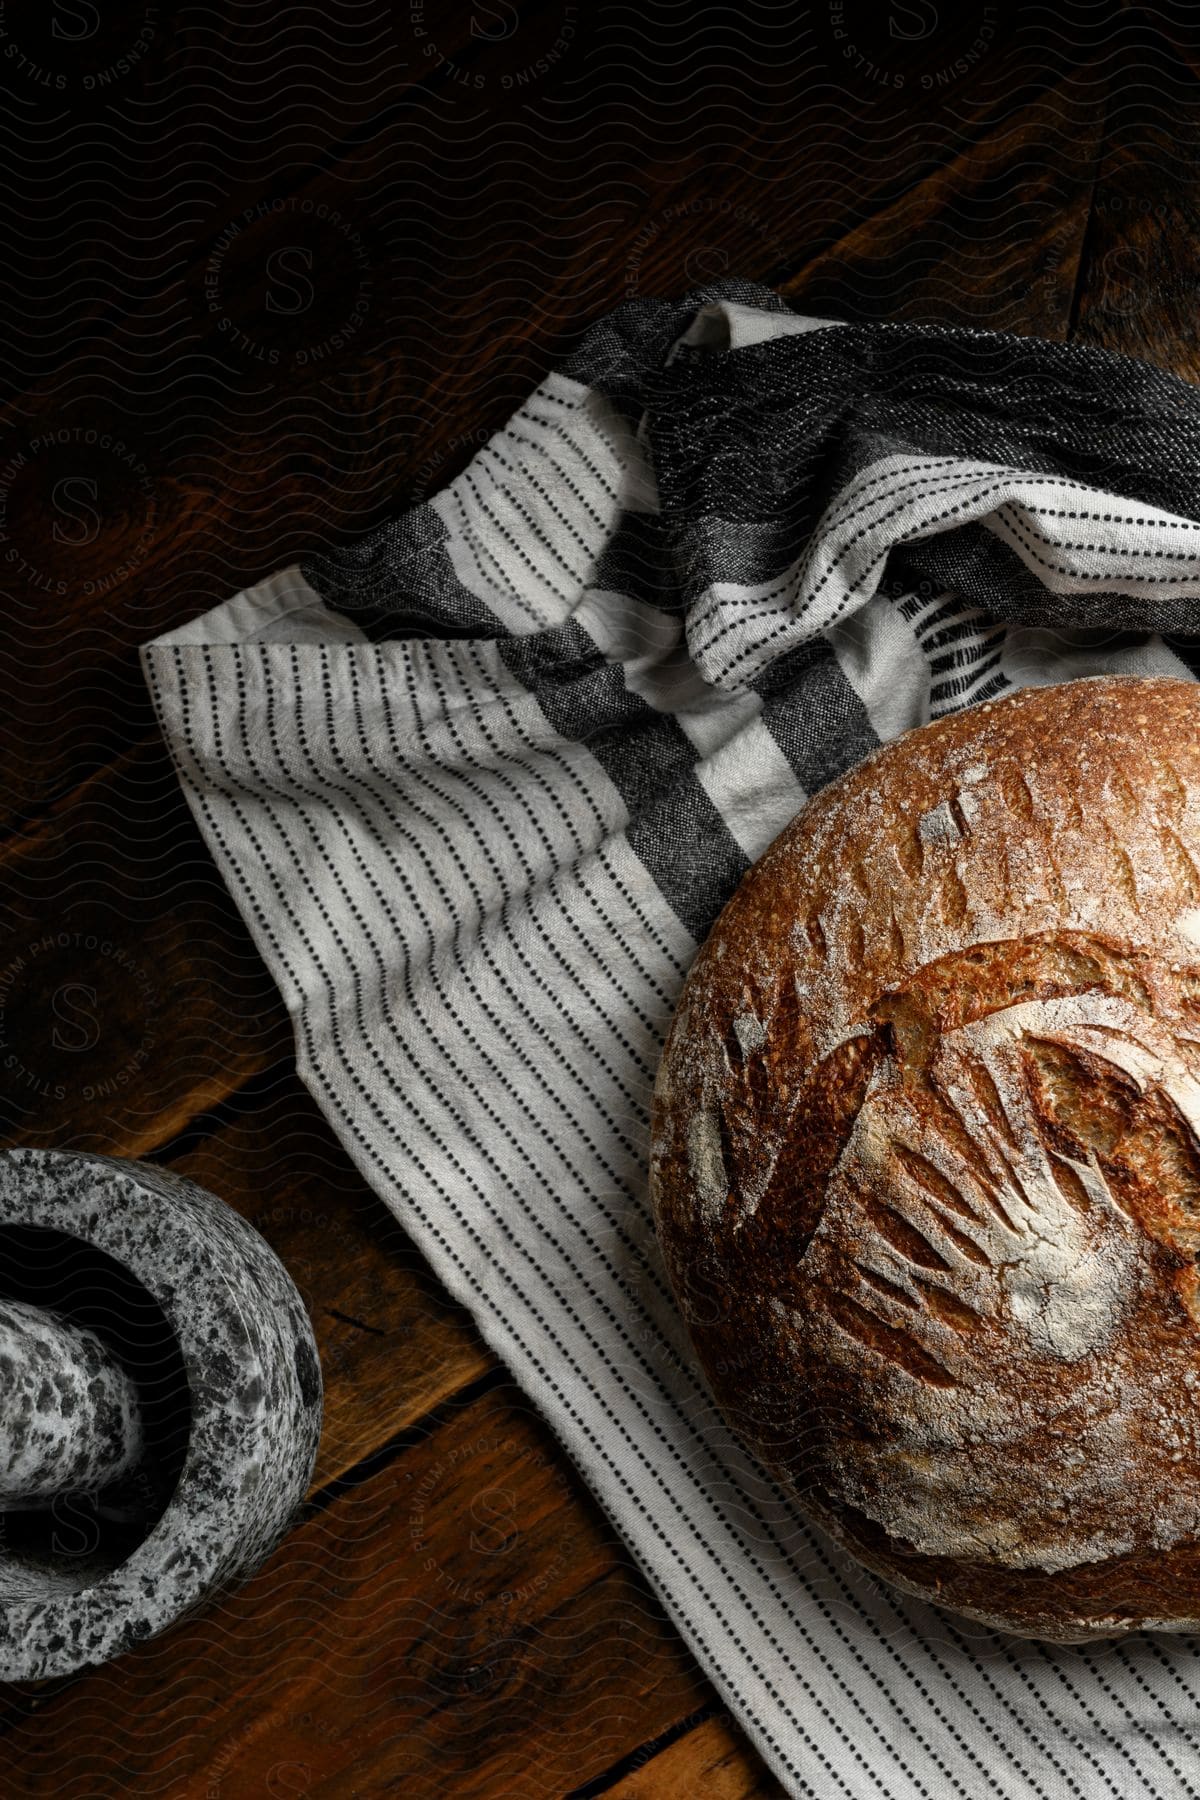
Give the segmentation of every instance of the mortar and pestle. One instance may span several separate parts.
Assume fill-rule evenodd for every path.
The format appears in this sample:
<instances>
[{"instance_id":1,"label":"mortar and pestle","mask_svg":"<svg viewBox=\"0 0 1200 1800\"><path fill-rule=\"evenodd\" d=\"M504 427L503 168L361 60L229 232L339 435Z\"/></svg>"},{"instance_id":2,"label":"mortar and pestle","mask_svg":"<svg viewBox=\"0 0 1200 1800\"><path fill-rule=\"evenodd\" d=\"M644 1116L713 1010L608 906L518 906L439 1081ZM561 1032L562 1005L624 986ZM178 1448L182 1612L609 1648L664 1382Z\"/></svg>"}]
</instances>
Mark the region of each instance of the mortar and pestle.
<instances>
[{"instance_id":1,"label":"mortar and pestle","mask_svg":"<svg viewBox=\"0 0 1200 1800\"><path fill-rule=\"evenodd\" d=\"M290 1277L266 1242L233 1210L198 1185L158 1167L90 1154L22 1149L0 1153L0 1679L27 1680L64 1674L107 1659L167 1627L255 1570L281 1538L308 1488L321 1427L323 1383L308 1315Z\"/></svg>"}]
</instances>

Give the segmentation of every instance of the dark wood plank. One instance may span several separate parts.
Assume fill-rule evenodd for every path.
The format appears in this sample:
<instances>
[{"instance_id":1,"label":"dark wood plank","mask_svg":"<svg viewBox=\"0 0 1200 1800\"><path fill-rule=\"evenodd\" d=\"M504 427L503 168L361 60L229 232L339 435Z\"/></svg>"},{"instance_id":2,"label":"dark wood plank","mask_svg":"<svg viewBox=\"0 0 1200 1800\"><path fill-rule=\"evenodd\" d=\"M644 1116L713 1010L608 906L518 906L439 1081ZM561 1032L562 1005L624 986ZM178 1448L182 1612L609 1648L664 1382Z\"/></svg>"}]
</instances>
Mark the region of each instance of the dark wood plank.
<instances>
[{"instance_id":1,"label":"dark wood plank","mask_svg":"<svg viewBox=\"0 0 1200 1800\"><path fill-rule=\"evenodd\" d=\"M695 1795L707 1800L785 1800L786 1790L775 1780L729 1715L720 1715L697 1726L691 1732L647 1757L604 1790L605 1800L692 1800Z\"/></svg>"},{"instance_id":2,"label":"dark wood plank","mask_svg":"<svg viewBox=\"0 0 1200 1800\"><path fill-rule=\"evenodd\" d=\"M51 1697L4 1740L5 1766L24 1794L103 1799L133 1793L178 1797L288 1792L285 1780L314 1795L495 1796L505 1793L541 1800L571 1791L713 1698L599 1513L518 1391L505 1388L456 1411L425 1438L301 1525L253 1579L199 1616Z\"/></svg>"},{"instance_id":3,"label":"dark wood plank","mask_svg":"<svg viewBox=\"0 0 1200 1800\"><path fill-rule=\"evenodd\" d=\"M1138 357L1194 382L1200 379L1200 349L1196 329L1197 242L1200 238L1200 90L1180 96L1178 72L1163 45L1148 33L1140 46L1136 85L1131 79L1111 101L1105 155L1092 201L1080 279L1075 338Z\"/></svg>"},{"instance_id":4,"label":"dark wood plank","mask_svg":"<svg viewBox=\"0 0 1200 1800\"><path fill-rule=\"evenodd\" d=\"M896 201L797 272L782 288L793 305L819 315L863 321L906 320L964 325L1062 338L1069 329L1091 198L1103 150L1104 91L1093 69L1073 72L1003 125L929 174Z\"/></svg>"},{"instance_id":5,"label":"dark wood plank","mask_svg":"<svg viewBox=\"0 0 1200 1800\"><path fill-rule=\"evenodd\" d=\"M11 394L70 365L82 343L111 336L131 313L155 304L200 244L249 207L294 190L317 167L334 163L432 72L421 53L411 8L354 0L320 9L272 9L226 0L175 10L169 21L150 0L108 0L104 7L76 6L69 20L55 8L27 8L6 18L2 72L10 116L18 127L5 149L5 192L24 229L8 234L8 282L0 295L0 322L8 351L0 389ZM523 5L524 30L492 47L496 58L514 60L521 37L545 39L544 14L557 23L555 0ZM438 34L454 56L470 48L471 11L450 11ZM169 366L153 336L171 324L160 315L142 343L161 375Z\"/></svg>"},{"instance_id":6,"label":"dark wood plank","mask_svg":"<svg viewBox=\"0 0 1200 1800\"><path fill-rule=\"evenodd\" d=\"M803 202L893 186L1029 97L1066 60L1035 6L996 7L973 0L907 32L868 10L753 4L723 18L718 7L697 18L654 6L638 31L619 9L584 8L567 0L529 0L509 8L335 5L319 18L302 10L273 16L267 32L260 10L219 1L163 25L143 0L123 0L89 32L83 19L69 33L48 14L8 26L5 72L27 139L9 151L16 200L30 216L12 271L17 363L67 354L83 335L94 338L159 292L191 248L208 243L247 207L291 193L319 166L331 167L406 111L424 131L425 162L437 157L437 183L454 209L456 130L502 143L511 123L535 119L545 166L561 160L579 126L600 125L624 153L606 179L662 160L703 160L710 195L738 165L742 140L761 131L784 166L803 148L811 165ZM1093 7L1068 7L1064 24L1077 60L1101 37ZM721 212L723 268L694 266L693 279L729 270L743 219L732 206ZM55 207L43 205L44 153L51 144L60 165ZM381 154L369 176L376 195L386 194L399 165ZM58 278L57 306L21 305L31 286Z\"/></svg>"},{"instance_id":7,"label":"dark wood plank","mask_svg":"<svg viewBox=\"0 0 1200 1800\"><path fill-rule=\"evenodd\" d=\"M1164 53L1156 60L1164 78L1156 83L1162 112L1176 112L1181 101L1185 104L1192 98L1194 79L1200 72L1200 20L1189 0L1155 0L1154 4L1137 4L1135 0L1126 0L1127 28L1139 34L1141 42L1154 41Z\"/></svg>"},{"instance_id":8,"label":"dark wood plank","mask_svg":"<svg viewBox=\"0 0 1200 1800\"><path fill-rule=\"evenodd\" d=\"M161 744L151 742L99 773L53 810L36 829L10 841L0 855L0 1137L5 1142L138 1155L170 1139L198 1113L222 1100L251 1077L291 1056L292 1034L284 1006L198 833Z\"/></svg>"}]
</instances>

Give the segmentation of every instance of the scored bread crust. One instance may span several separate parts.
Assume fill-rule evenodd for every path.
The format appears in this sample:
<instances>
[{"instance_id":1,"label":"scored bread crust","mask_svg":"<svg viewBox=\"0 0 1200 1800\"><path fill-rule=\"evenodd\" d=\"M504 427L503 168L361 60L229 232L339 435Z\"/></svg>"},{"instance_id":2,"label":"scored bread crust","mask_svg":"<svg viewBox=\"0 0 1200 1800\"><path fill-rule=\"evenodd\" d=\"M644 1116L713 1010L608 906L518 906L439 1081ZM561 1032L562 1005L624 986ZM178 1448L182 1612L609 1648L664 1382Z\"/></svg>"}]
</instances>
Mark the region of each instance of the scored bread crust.
<instances>
[{"instance_id":1,"label":"scored bread crust","mask_svg":"<svg viewBox=\"0 0 1200 1800\"><path fill-rule=\"evenodd\" d=\"M1142 1628L1200 1630L1200 685L1170 678L1097 677L1023 691L925 726L882 748L809 802L742 880L692 965L660 1062L652 1103L650 1193L667 1270L703 1370L727 1420L808 1513L878 1575L977 1620L1031 1637L1073 1642Z\"/></svg>"}]
</instances>

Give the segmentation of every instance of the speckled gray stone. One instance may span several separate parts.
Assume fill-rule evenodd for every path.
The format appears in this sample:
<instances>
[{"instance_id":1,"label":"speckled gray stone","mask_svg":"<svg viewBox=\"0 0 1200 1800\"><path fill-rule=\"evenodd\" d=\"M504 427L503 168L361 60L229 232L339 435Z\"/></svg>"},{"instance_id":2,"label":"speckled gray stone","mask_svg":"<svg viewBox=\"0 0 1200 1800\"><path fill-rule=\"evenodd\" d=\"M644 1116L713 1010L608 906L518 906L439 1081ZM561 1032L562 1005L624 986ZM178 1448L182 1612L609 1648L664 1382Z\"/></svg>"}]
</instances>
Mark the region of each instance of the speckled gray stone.
<instances>
[{"instance_id":1,"label":"speckled gray stone","mask_svg":"<svg viewBox=\"0 0 1200 1800\"><path fill-rule=\"evenodd\" d=\"M22 1149L0 1153L0 1227L32 1227L59 1232L104 1252L139 1282L160 1310L171 1351L146 1370L129 1367L130 1348L111 1345L158 1417L173 1417L182 1448L179 1471L144 1537L119 1557L88 1542L75 1557L27 1547L7 1522L0 1532L0 1679L22 1680L55 1675L107 1659L172 1624L181 1614L253 1571L277 1544L308 1487L320 1432L323 1388L311 1326L295 1286L268 1245L234 1210L189 1181L154 1166L83 1154ZM144 1468L127 1469L114 1489L154 1488L151 1433L147 1427ZM118 1505L109 1510L118 1518L137 1514Z\"/></svg>"},{"instance_id":2,"label":"speckled gray stone","mask_svg":"<svg viewBox=\"0 0 1200 1800\"><path fill-rule=\"evenodd\" d=\"M0 1299L0 1510L20 1508L78 1492L95 1492L132 1473L144 1451L140 1398L133 1377L97 1334L57 1314L20 1301Z\"/></svg>"}]
</instances>

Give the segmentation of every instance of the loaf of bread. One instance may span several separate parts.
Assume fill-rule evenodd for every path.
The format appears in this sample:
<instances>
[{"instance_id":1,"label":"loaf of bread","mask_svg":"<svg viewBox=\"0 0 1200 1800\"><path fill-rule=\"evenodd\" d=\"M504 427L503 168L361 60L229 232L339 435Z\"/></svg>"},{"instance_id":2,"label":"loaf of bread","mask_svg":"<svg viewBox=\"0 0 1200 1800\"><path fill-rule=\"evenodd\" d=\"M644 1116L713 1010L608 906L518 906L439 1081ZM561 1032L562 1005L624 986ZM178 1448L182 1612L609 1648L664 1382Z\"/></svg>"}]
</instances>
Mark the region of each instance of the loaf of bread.
<instances>
[{"instance_id":1,"label":"loaf of bread","mask_svg":"<svg viewBox=\"0 0 1200 1800\"><path fill-rule=\"evenodd\" d=\"M886 746L812 799L745 876L691 967L660 1063L652 1114L651 1195L667 1270L700 1362L728 1423L807 1513L871 1570L906 1591L1020 1636L1072 1642L1140 1629L1200 1631L1200 685L1182 680L1099 677L1028 690L923 727Z\"/></svg>"}]
</instances>

